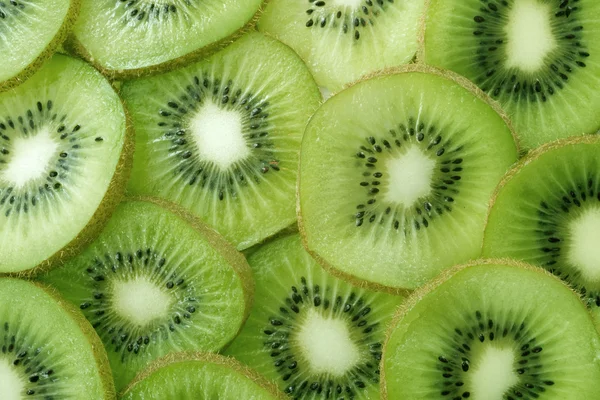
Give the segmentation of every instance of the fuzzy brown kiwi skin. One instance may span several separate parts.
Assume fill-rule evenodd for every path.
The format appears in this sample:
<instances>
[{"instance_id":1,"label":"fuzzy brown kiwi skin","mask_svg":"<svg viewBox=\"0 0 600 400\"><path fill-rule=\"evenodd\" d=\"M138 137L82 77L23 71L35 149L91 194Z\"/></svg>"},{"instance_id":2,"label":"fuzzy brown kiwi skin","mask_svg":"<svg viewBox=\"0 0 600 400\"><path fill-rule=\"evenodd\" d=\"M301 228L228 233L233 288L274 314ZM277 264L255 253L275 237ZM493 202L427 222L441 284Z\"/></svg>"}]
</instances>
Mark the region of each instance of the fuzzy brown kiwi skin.
<instances>
[{"instance_id":1,"label":"fuzzy brown kiwi skin","mask_svg":"<svg viewBox=\"0 0 600 400\"><path fill-rule=\"evenodd\" d=\"M50 59L55 52L66 40L73 25L78 17L80 9L80 0L70 0L70 5L63 23L50 43L39 56L35 59L22 71L15 76L7 80L0 83L0 93L16 87L24 82L40 69L43 64L49 59Z\"/></svg>"}]
</instances>

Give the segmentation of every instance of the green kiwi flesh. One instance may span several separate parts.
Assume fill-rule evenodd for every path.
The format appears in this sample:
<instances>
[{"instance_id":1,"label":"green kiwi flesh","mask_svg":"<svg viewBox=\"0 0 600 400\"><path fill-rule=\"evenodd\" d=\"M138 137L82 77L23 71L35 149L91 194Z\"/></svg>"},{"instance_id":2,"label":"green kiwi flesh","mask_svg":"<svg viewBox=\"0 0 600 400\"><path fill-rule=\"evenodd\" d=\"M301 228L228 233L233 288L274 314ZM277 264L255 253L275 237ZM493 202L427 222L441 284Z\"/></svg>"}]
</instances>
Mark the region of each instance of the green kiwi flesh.
<instances>
[{"instance_id":1,"label":"green kiwi flesh","mask_svg":"<svg viewBox=\"0 0 600 400\"><path fill-rule=\"evenodd\" d=\"M392 290L416 288L435 276L440 270L479 256L488 203L495 186L517 158L516 146L507 123L482 97L459 84L452 75L422 67L411 67L402 72L379 76L361 82L329 99L313 116L303 138L299 179L300 229L307 247L327 267L339 274L364 280L376 287Z\"/></svg>"},{"instance_id":2,"label":"green kiwi flesh","mask_svg":"<svg viewBox=\"0 0 600 400\"><path fill-rule=\"evenodd\" d=\"M124 83L120 91L132 115L136 131L136 153L129 189L132 194L157 196L185 207L219 232L240 249L249 247L295 222L295 198L298 155L301 139L306 123L321 101L319 91L303 62L286 45L258 33L250 33L214 56L199 63L166 74Z\"/></svg>"},{"instance_id":3,"label":"green kiwi flesh","mask_svg":"<svg viewBox=\"0 0 600 400\"><path fill-rule=\"evenodd\" d=\"M67 299L80 308L105 344L118 391L122 389L143 369L152 361L173 351L218 351L234 338L245 320L252 295L252 279L247 262L225 240L177 209L167 209L165 203L137 199L125 201L118 207L99 238L80 255L59 268L41 277L43 281L56 287Z\"/></svg>"},{"instance_id":4,"label":"green kiwi flesh","mask_svg":"<svg viewBox=\"0 0 600 400\"><path fill-rule=\"evenodd\" d=\"M383 399L439 400L516 400L520 399L563 400L597 399L600 376L600 342L592 320L577 295L559 280L541 269L501 260L488 260L456 268L413 294L400 309L388 333L382 364L382 385Z\"/></svg>"},{"instance_id":5,"label":"green kiwi flesh","mask_svg":"<svg viewBox=\"0 0 600 400\"><path fill-rule=\"evenodd\" d=\"M379 364L385 330L395 308L403 301L402 297L363 289L331 276L319 266L303 248L299 234L274 240L260 248L248 258L256 281L256 298L250 316L241 333L226 350L226 354L232 355L277 383L282 391L295 399L379 399Z\"/></svg>"}]
</instances>

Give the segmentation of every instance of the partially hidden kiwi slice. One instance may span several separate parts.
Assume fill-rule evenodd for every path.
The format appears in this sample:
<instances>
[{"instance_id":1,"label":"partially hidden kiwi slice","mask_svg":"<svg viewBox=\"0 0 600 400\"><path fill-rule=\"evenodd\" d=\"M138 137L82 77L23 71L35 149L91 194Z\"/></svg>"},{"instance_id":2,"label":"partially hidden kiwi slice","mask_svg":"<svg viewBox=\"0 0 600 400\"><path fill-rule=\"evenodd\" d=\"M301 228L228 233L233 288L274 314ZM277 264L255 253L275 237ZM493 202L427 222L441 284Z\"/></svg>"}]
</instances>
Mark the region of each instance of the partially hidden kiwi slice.
<instances>
[{"instance_id":1,"label":"partially hidden kiwi slice","mask_svg":"<svg viewBox=\"0 0 600 400\"><path fill-rule=\"evenodd\" d=\"M400 72L378 76L360 83L329 99L313 116L303 138L299 179L300 230L308 248L328 268L339 275L367 281L374 287L391 290L415 288L423 284L443 269L479 256L488 203L494 188L507 170L517 160L517 150L507 123L479 94L464 87L454 75L424 67L411 66Z\"/></svg>"},{"instance_id":2,"label":"partially hidden kiwi slice","mask_svg":"<svg viewBox=\"0 0 600 400\"><path fill-rule=\"evenodd\" d=\"M249 400L283 400L287 397L277 389L277 387L256 372L244 366L232 358L210 353L195 353L189 354L175 353L156 361L137 377L126 390L121 398L123 400L162 400L169 399L186 400L213 399L234 400L238 399Z\"/></svg>"},{"instance_id":3,"label":"partially hidden kiwi slice","mask_svg":"<svg viewBox=\"0 0 600 400\"><path fill-rule=\"evenodd\" d=\"M357 80L364 75L380 69L397 66L410 62L416 54L419 23L426 4L424 0L269 0L257 25L259 30L271 34L290 46L305 60L319 85L331 91L337 92L346 85Z\"/></svg>"},{"instance_id":4,"label":"partially hidden kiwi slice","mask_svg":"<svg viewBox=\"0 0 600 400\"><path fill-rule=\"evenodd\" d=\"M2 247L0 254L0 273L25 273L34 267L47 268L73 254L76 249L93 239L122 195L127 179L133 153L132 135L128 135L127 117L121 101L107 80L92 67L79 60L64 55L55 55L45 66L24 84L0 95L0 240Z\"/></svg>"},{"instance_id":5,"label":"partially hidden kiwi slice","mask_svg":"<svg viewBox=\"0 0 600 400\"><path fill-rule=\"evenodd\" d=\"M124 83L121 92L132 114L136 130L137 144L134 166L129 188L132 193L157 196L182 205L216 229L240 249L247 248L295 222L295 189L300 142L306 123L321 101L319 91L305 65L288 47L259 33L251 33L207 60L167 74Z\"/></svg>"},{"instance_id":6,"label":"partially hidden kiwi slice","mask_svg":"<svg viewBox=\"0 0 600 400\"><path fill-rule=\"evenodd\" d=\"M541 269L507 260L485 260L455 268L416 292L401 306L387 335L382 364L382 399L441 400L517 400L521 399L564 400L597 399L600 376L600 341L591 319L577 295L557 279Z\"/></svg>"},{"instance_id":7,"label":"partially hidden kiwi slice","mask_svg":"<svg viewBox=\"0 0 600 400\"><path fill-rule=\"evenodd\" d=\"M211 53L253 28L263 0L162 0L158 1L140 0L90 0L82 2L80 15L74 27L72 36L65 45L69 50L83 57L104 73L114 78L136 77L172 69Z\"/></svg>"},{"instance_id":8,"label":"partially hidden kiwi slice","mask_svg":"<svg viewBox=\"0 0 600 400\"><path fill-rule=\"evenodd\" d=\"M53 285L70 301L80 308L97 332L106 347L118 391L126 385L153 360L175 351L218 351L235 337L246 318L252 296L253 283L249 268L243 257L218 235L176 208L167 209L167 204L154 200L130 199L120 205L98 239L80 255L63 266L43 276L42 280Z\"/></svg>"},{"instance_id":9,"label":"partially hidden kiwi slice","mask_svg":"<svg viewBox=\"0 0 600 400\"><path fill-rule=\"evenodd\" d=\"M335 278L323 270L302 247L300 238L297 234L278 239L263 246L248 258L256 281L256 298L251 314L241 333L226 351L277 383L283 391L295 399L379 399L379 362L381 358L384 333L395 308L402 302L402 297L367 290Z\"/></svg>"},{"instance_id":10,"label":"partially hidden kiwi slice","mask_svg":"<svg viewBox=\"0 0 600 400\"><path fill-rule=\"evenodd\" d=\"M0 278L0 398L4 400L78 400L82 399L111 400L115 399L115 391L105 350L100 340L90 325L77 309L59 297L52 290L26 281L10 278Z\"/></svg>"},{"instance_id":11,"label":"partially hidden kiwi slice","mask_svg":"<svg viewBox=\"0 0 600 400\"><path fill-rule=\"evenodd\" d=\"M0 91L15 87L28 78L47 60L51 57L56 49L63 42L77 17L79 9L79 0L1 0L0 5L0 54L2 54L0 72Z\"/></svg>"},{"instance_id":12,"label":"partially hidden kiwi slice","mask_svg":"<svg viewBox=\"0 0 600 400\"><path fill-rule=\"evenodd\" d=\"M593 0L431 0L427 14L422 59L425 63L453 70L467 77L500 102L511 118L524 148L529 149L559 138L594 133L600 128L600 99L596 89L600 84L600 2Z\"/></svg>"}]
</instances>

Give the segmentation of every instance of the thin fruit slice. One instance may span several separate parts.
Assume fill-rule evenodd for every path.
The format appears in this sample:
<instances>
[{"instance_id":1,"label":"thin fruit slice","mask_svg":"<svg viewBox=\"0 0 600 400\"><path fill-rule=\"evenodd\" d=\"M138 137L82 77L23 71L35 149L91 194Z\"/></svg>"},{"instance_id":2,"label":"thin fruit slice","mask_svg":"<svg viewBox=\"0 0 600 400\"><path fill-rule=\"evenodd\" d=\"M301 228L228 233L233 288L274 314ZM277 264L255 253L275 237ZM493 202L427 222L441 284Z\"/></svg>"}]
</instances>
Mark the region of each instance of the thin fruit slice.
<instances>
[{"instance_id":1,"label":"thin fruit slice","mask_svg":"<svg viewBox=\"0 0 600 400\"><path fill-rule=\"evenodd\" d=\"M15 87L35 73L42 64L51 57L55 50L60 46L77 17L79 10L79 0L2 0L0 4L0 52L2 59L0 70L0 91Z\"/></svg>"},{"instance_id":2,"label":"thin fruit slice","mask_svg":"<svg viewBox=\"0 0 600 400\"><path fill-rule=\"evenodd\" d=\"M45 268L70 256L97 233L122 195L127 179L132 156L132 140L127 133L127 118L121 101L106 79L83 61L57 54L39 72L18 88L0 95L0 242L2 246L0 253L0 273L18 273L37 267Z\"/></svg>"},{"instance_id":3,"label":"thin fruit slice","mask_svg":"<svg viewBox=\"0 0 600 400\"><path fill-rule=\"evenodd\" d=\"M165 357L157 361L135 379L122 396L121 400L163 400L168 399L187 400L210 399L233 400L241 399L246 400L285 400L286 398L273 384L257 373L238 363L234 359L208 353L183 354L177 353Z\"/></svg>"},{"instance_id":4,"label":"thin fruit slice","mask_svg":"<svg viewBox=\"0 0 600 400\"><path fill-rule=\"evenodd\" d=\"M267 4L258 24L258 29L276 37L294 49L306 62L319 85L331 91L340 91L346 84L356 81L364 75L383 68L396 66L410 62L416 54L419 22L425 7L425 0L332 0L322 1L308 0L271 0Z\"/></svg>"},{"instance_id":5,"label":"thin fruit slice","mask_svg":"<svg viewBox=\"0 0 600 400\"><path fill-rule=\"evenodd\" d=\"M106 347L118 390L120 390L153 360L175 351L218 351L233 339L245 321L252 296L253 282L246 260L212 230L206 228L177 209L166 209L160 201L129 200L119 206L100 237L79 256L60 268L53 270L42 279L58 288L65 297L79 307L95 329Z\"/></svg>"},{"instance_id":6,"label":"thin fruit slice","mask_svg":"<svg viewBox=\"0 0 600 400\"><path fill-rule=\"evenodd\" d=\"M121 78L138 76L172 69L186 64L223 46L253 28L255 16L263 0L173 0L159 1L137 0L88 0L83 2L80 15L74 28L72 40L67 42L67 47L72 51L82 56L107 75Z\"/></svg>"},{"instance_id":7,"label":"thin fruit slice","mask_svg":"<svg viewBox=\"0 0 600 400\"><path fill-rule=\"evenodd\" d=\"M22 399L41 400L73 400L86 399L109 400L115 399L115 392L106 353L96 333L77 309L60 298L49 289L25 281L9 278L0 278L0 398L4 400L18 400Z\"/></svg>"},{"instance_id":8,"label":"thin fruit slice","mask_svg":"<svg viewBox=\"0 0 600 400\"><path fill-rule=\"evenodd\" d=\"M130 188L132 193L156 196L178 203L191 211L220 232L240 249L245 249L295 222L295 182L301 137L307 121L319 104L320 96L317 87L302 61L287 47L256 32L246 36L208 60L161 76L124 83L121 93L133 115L137 137L137 146Z\"/></svg>"},{"instance_id":9,"label":"thin fruit slice","mask_svg":"<svg viewBox=\"0 0 600 400\"><path fill-rule=\"evenodd\" d=\"M379 400L379 363L384 332L394 310L404 298L397 296L372 292L342 281L327 274L302 247L300 238L297 234L276 240L264 246L251 255L249 259L256 281L256 300L250 316L242 331L226 351L278 384L281 389L295 399L344 398L360 400Z\"/></svg>"},{"instance_id":10,"label":"thin fruit slice","mask_svg":"<svg viewBox=\"0 0 600 400\"><path fill-rule=\"evenodd\" d=\"M433 400L438 399L506 400L513 399L566 400L597 399L600 379L600 341L591 319L577 295L555 278L540 269L506 260L484 260L471 265L459 266L413 294L399 310L387 335L382 364L382 387L383 399Z\"/></svg>"},{"instance_id":11,"label":"thin fruit slice","mask_svg":"<svg viewBox=\"0 0 600 400\"><path fill-rule=\"evenodd\" d=\"M517 157L516 147L507 124L485 100L462 86L448 74L419 67L411 67L402 73L380 76L360 83L334 96L315 113L306 130L302 145L299 185L300 228L307 246L325 265L341 274L366 280L375 287L393 289L419 287L443 269L479 256L487 207L494 188Z\"/></svg>"},{"instance_id":12,"label":"thin fruit slice","mask_svg":"<svg viewBox=\"0 0 600 400\"><path fill-rule=\"evenodd\" d=\"M594 133L600 128L600 97L596 94L600 83L600 2L593 0L563 0L559 1L537 0L432 0L427 13L423 59L426 63L455 71L467 77L500 102L511 118L523 146L529 149L559 138Z\"/></svg>"}]
</instances>

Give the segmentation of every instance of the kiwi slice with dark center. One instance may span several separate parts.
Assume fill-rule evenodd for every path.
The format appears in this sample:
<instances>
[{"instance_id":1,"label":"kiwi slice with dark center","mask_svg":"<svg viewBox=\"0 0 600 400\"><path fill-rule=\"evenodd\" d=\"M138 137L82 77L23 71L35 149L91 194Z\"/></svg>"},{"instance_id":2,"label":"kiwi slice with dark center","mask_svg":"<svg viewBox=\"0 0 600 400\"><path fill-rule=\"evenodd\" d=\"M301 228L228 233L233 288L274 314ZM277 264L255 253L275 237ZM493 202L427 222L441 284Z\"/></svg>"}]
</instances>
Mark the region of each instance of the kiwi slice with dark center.
<instances>
[{"instance_id":1,"label":"kiwi slice with dark center","mask_svg":"<svg viewBox=\"0 0 600 400\"><path fill-rule=\"evenodd\" d=\"M577 295L560 281L541 269L507 260L486 260L455 268L416 292L401 306L387 335L382 364L382 387L383 399L439 400L516 400L520 399L565 400L594 399L598 397L598 383L600 379L600 340L589 315Z\"/></svg>"}]
</instances>

